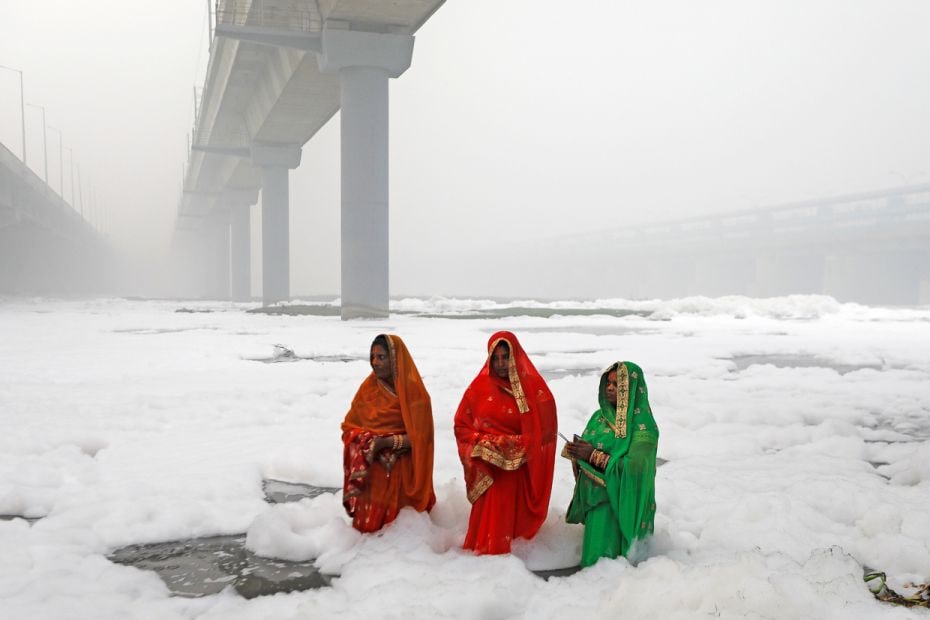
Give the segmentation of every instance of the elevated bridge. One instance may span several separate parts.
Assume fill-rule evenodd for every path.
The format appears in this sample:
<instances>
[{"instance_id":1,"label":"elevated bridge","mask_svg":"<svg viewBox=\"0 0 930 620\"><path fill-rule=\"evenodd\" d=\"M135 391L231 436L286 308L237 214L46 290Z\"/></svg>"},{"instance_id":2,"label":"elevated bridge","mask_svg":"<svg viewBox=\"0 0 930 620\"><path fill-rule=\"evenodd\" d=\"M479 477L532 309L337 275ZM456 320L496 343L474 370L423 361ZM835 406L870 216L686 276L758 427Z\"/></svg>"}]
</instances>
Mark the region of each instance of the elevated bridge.
<instances>
[{"instance_id":1,"label":"elevated bridge","mask_svg":"<svg viewBox=\"0 0 930 620\"><path fill-rule=\"evenodd\" d=\"M178 216L176 246L211 285L205 292L220 298L249 299L251 295L249 210L261 194L262 250L262 300L267 305L290 298L288 172L300 165L301 149L337 111L341 111L341 289L343 318L387 315L388 306L388 80L404 73L411 63L415 32L443 4L441 0L220 0L215 5L216 21L205 85L197 107L190 154Z\"/></svg>"},{"instance_id":2,"label":"elevated bridge","mask_svg":"<svg viewBox=\"0 0 930 620\"><path fill-rule=\"evenodd\" d=\"M556 241L546 261L579 266L578 280L590 280L591 265L600 265L606 279L612 270L618 275L595 288L569 293L590 296L677 297L688 295L711 295L741 294L763 297L800 293L826 293L841 300L878 304L930 304L930 184L918 184L681 220L643 226L632 224L595 235L565 237Z\"/></svg>"},{"instance_id":3,"label":"elevated bridge","mask_svg":"<svg viewBox=\"0 0 930 620\"><path fill-rule=\"evenodd\" d=\"M103 236L4 145L0 144L0 293L50 295L95 293L103 290L108 283L107 261L111 251Z\"/></svg>"}]
</instances>

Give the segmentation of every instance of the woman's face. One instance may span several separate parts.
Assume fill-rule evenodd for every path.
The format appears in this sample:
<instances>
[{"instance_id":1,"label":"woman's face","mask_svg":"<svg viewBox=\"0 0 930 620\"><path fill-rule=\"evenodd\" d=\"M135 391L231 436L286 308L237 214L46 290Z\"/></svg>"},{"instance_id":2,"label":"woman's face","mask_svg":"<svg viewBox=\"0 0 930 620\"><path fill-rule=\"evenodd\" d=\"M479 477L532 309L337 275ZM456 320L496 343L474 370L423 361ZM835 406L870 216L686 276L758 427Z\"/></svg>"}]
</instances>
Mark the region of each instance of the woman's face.
<instances>
[{"instance_id":1,"label":"woman's face","mask_svg":"<svg viewBox=\"0 0 930 620\"><path fill-rule=\"evenodd\" d=\"M377 378L383 381L390 382L393 380L393 373L388 351L381 344L376 344L371 346L370 355L370 363L373 371Z\"/></svg>"},{"instance_id":2,"label":"woman's face","mask_svg":"<svg viewBox=\"0 0 930 620\"><path fill-rule=\"evenodd\" d=\"M612 370L607 374L606 395L608 402L615 405L617 404L617 374L616 370Z\"/></svg>"},{"instance_id":3,"label":"woman's face","mask_svg":"<svg viewBox=\"0 0 930 620\"><path fill-rule=\"evenodd\" d=\"M509 346L505 343L499 343L493 350L491 358L491 367L494 374L500 378L504 379L508 378L510 354Z\"/></svg>"}]
</instances>

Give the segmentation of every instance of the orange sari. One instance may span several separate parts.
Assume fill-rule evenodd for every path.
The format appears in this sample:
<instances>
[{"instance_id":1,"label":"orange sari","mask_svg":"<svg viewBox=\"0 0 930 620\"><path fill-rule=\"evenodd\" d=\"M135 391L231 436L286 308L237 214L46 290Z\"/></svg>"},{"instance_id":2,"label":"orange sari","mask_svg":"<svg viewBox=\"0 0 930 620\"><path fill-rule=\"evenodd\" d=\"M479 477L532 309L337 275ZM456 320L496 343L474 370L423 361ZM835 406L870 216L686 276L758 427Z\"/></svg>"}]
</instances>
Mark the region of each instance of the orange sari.
<instances>
[{"instance_id":1,"label":"orange sari","mask_svg":"<svg viewBox=\"0 0 930 620\"><path fill-rule=\"evenodd\" d=\"M342 425L344 449L344 478L343 503L347 512L353 519L353 527L362 532L374 532L394 520L402 507L411 506L420 511L429 510L435 502L432 481L433 447L433 424L430 398L417 369L403 341L397 335L387 335L394 378L394 389L382 382L372 373L361 384ZM385 448L375 455L371 449L374 437L407 434L409 450L397 453Z\"/></svg>"},{"instance_id":2,"label":"orange sari","mask_svg":"<svg viewBox=\"0 0 930 620\"><path fill-rule=\"evenodd\" d=\"M455 415L454 428L461 461L463 465L468 499L473 504L463 547L480 553L497 554L510 552L512 540L517 537L528 539L534 537L547 516L555 461L556 407L551 392L513 334L509 332L497 332L488 342L488 361L467 389ZM510 345L509 379L498 379L491 367L491 354L501 340Z\"/></svg>"}]
</instances>

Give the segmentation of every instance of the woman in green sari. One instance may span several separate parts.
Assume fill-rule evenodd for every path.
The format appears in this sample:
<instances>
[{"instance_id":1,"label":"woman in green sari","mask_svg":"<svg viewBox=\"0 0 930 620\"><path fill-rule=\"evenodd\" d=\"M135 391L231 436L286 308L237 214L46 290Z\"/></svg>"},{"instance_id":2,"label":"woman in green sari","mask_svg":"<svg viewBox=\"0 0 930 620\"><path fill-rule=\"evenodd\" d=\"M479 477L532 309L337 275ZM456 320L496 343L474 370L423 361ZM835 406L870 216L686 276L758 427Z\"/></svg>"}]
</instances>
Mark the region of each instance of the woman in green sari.
<instances>
[{"instance_id":1,"label":"woman in green sari","mask_svg":"<svg viewBox=\"0 0 930 620\"><path fill-rule=\"evenodd\" d=\"M574 494L566 515L568 523L584 523L581 566L591 566L601 557L615 558L619 555L627 556L634 542L652 535L654 529L656 456L659 433L648 402L648 391L641 368L630 362L617 362L601 374L599 389L600 408L592 415L582 435L566 445L563 455L572 459L576 480Z\"/></svg>"}]
</instances>

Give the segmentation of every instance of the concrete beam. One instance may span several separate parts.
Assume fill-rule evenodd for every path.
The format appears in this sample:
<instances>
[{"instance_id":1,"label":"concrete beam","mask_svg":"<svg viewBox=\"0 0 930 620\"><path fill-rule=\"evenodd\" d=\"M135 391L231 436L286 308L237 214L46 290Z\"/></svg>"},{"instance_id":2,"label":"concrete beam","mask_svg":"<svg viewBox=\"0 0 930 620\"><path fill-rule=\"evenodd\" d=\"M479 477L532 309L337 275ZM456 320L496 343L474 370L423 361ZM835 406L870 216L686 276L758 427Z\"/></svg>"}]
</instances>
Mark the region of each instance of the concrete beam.
<instances>
[{"instance_id":1,"label":"concrete beam","mask_svg":"<svg viewBox=\"0 0 930 620\"><path fill-rule=\"evenodd\" d=\"M349 67L362 67L382 69L391 78L397 78L408 69L411 63L414 44L414 36L407 34L387 34L348 30L338 27L332 27L328 22L324 27L321 37L322 46L319 61L320 71L324 73L337 73Z\"/></svg>"},{"instance_id":2,"label":"concrete beam","mask_svg":"<svg viewBox=\"0 0 930 620\"><path fill-rule=\"evenodd\" d=\"M321 47L320 33L304 32L292 30L254 26L242 26L219 24L215 28L216 35L235 40L276 47L285 47L305 51L319 51Z\"/></svg>"}]
</instances>

